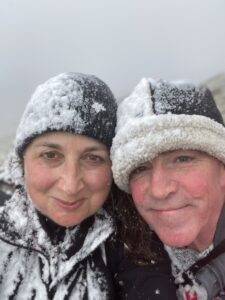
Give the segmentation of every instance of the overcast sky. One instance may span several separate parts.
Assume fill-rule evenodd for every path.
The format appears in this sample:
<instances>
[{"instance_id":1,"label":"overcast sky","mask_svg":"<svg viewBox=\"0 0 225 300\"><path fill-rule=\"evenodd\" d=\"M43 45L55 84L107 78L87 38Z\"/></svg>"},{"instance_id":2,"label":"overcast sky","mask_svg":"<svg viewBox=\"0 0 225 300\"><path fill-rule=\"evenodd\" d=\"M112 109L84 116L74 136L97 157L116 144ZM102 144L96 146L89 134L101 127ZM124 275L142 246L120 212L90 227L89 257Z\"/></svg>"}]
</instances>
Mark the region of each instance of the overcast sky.
<instances>
[{"instance_id":1,"label":"overcast sky","mask_svg":"<svg viewBox=\"0 0 225 300\"><path fill-rule=\"evenodd\" d=\"M26 104L36 86L50 77L65 71L74 71L95 74L109 84L116 97L120 98L130 93L142 76L170 79L179 79L184 78L199 82L203 81L225 71L225 0L92 0L0 0L0 91L1 95L0 126L0 137L13 134Z\"/></svg>"}]
</instances>

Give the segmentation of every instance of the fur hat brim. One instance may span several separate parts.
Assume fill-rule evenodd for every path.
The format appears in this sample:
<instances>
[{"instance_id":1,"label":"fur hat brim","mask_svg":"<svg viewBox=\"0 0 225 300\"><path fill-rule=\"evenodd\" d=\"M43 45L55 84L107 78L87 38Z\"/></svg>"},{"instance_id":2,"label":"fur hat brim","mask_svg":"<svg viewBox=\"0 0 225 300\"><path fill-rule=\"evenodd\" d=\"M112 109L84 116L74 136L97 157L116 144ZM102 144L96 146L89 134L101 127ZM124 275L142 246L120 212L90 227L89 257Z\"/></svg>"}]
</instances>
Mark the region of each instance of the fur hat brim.
<instances>
[{"instance_id":1,"label":"fur hat brim","mask_svg":"<svg viewBox=\"0 0 225 300\"><path fill-rule=\"evenodd\" d=\"M111 150L112 167L114 179L117 185L123 190L130 193L129 182L129 177L132 171L140 164L147 161L151 161L161 153L168 151L182 149L187 149L203 151L225 163L225 127L217 122L205 116L193 115L177 115L169 113L160 115L148 116L138 119L130 119L121 130L118 131L113 143Z\"/></svg>"}]
</instances>

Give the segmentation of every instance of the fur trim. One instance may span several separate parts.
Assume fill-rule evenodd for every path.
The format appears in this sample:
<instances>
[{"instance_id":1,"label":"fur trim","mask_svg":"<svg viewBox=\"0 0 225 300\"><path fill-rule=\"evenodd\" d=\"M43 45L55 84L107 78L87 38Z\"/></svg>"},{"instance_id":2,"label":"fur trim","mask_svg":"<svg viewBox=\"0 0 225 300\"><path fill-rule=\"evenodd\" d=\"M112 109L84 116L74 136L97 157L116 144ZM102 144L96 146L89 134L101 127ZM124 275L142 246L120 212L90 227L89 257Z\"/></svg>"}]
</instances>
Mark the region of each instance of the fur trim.
<instances>
[{"instance_id":1,"label":"fur trim","mask_svg":"<svg viewBox=\"0 0 225 300\"><path fill-rule=\"evenodd\" d=\"M160 115L146 116L142 118L132 119L128 120L124 126L118 131L113 143L111 151L111 156L113 163L112 168L115 182L123 191L130 192L129 185L129 177L132 170L140 164L147 161L151 161L160 153L171 150L186 149L198 150L203 151L225 163L225 127L217 122L207 117L198 115L178 115L169 113Z\"/></svg>"}]
</instances>

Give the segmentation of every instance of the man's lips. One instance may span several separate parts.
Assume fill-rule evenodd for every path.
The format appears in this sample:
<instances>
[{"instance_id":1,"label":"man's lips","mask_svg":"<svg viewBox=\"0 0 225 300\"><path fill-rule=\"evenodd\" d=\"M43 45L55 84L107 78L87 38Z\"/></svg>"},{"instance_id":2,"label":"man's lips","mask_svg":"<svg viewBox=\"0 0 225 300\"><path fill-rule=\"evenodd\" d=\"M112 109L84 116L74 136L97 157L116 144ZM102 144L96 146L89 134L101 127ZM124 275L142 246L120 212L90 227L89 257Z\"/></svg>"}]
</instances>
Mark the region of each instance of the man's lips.
<instances>
[{"instance_id":1,"label":"man's lips","mask_svg":"<svg viewBox=\"0 0 225 300\"><path fill-rule=\"evenodd\" d=\"M72 209L77 208L83 203L84 199L84 198L73 201L65 201L61 199L54 197L52 198L56 201L57 205L61 207L61 208L68 209Z\"/></svg>"},{"instance_id":2,"label":"man's lips","mask_svg":"<svg viewBox=\"0 0 225 300\"><path fill-rule=\"evenodd\" d=\"M177 207L157 208L150 208L147 210L152 211L153 211L161 213L174 212L187 208L190 205L183 205L178 207Z\"/></svg>"}]
</instances>

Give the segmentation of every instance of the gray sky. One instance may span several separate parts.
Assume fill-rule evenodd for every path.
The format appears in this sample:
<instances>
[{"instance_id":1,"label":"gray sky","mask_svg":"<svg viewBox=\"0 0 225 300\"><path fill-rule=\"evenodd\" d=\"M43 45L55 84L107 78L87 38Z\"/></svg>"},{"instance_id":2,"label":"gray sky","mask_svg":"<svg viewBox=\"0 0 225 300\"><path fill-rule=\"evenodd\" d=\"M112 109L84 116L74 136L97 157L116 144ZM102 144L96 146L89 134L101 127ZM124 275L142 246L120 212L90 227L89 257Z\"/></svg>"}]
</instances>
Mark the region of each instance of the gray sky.
<instances>
[{"instance_id":1,"label":"gray sky","mask_svg":"<svg viewBox=\"0 0 225 300\"><path fill-rule=\"evenodd\" d=\"M179 79L184 78L199 82L203 81L225 71L225 0L219 0L76 0L0 0L0 7L0 67L0 90L1 94L0 127L0 138L13 134L26 104L31 94L38 84L59 73L66 71L74 71L95 74L109 84L116 97L120 98L130 93L142 76L170 79Z\"/></svg>"}]
</instances>

